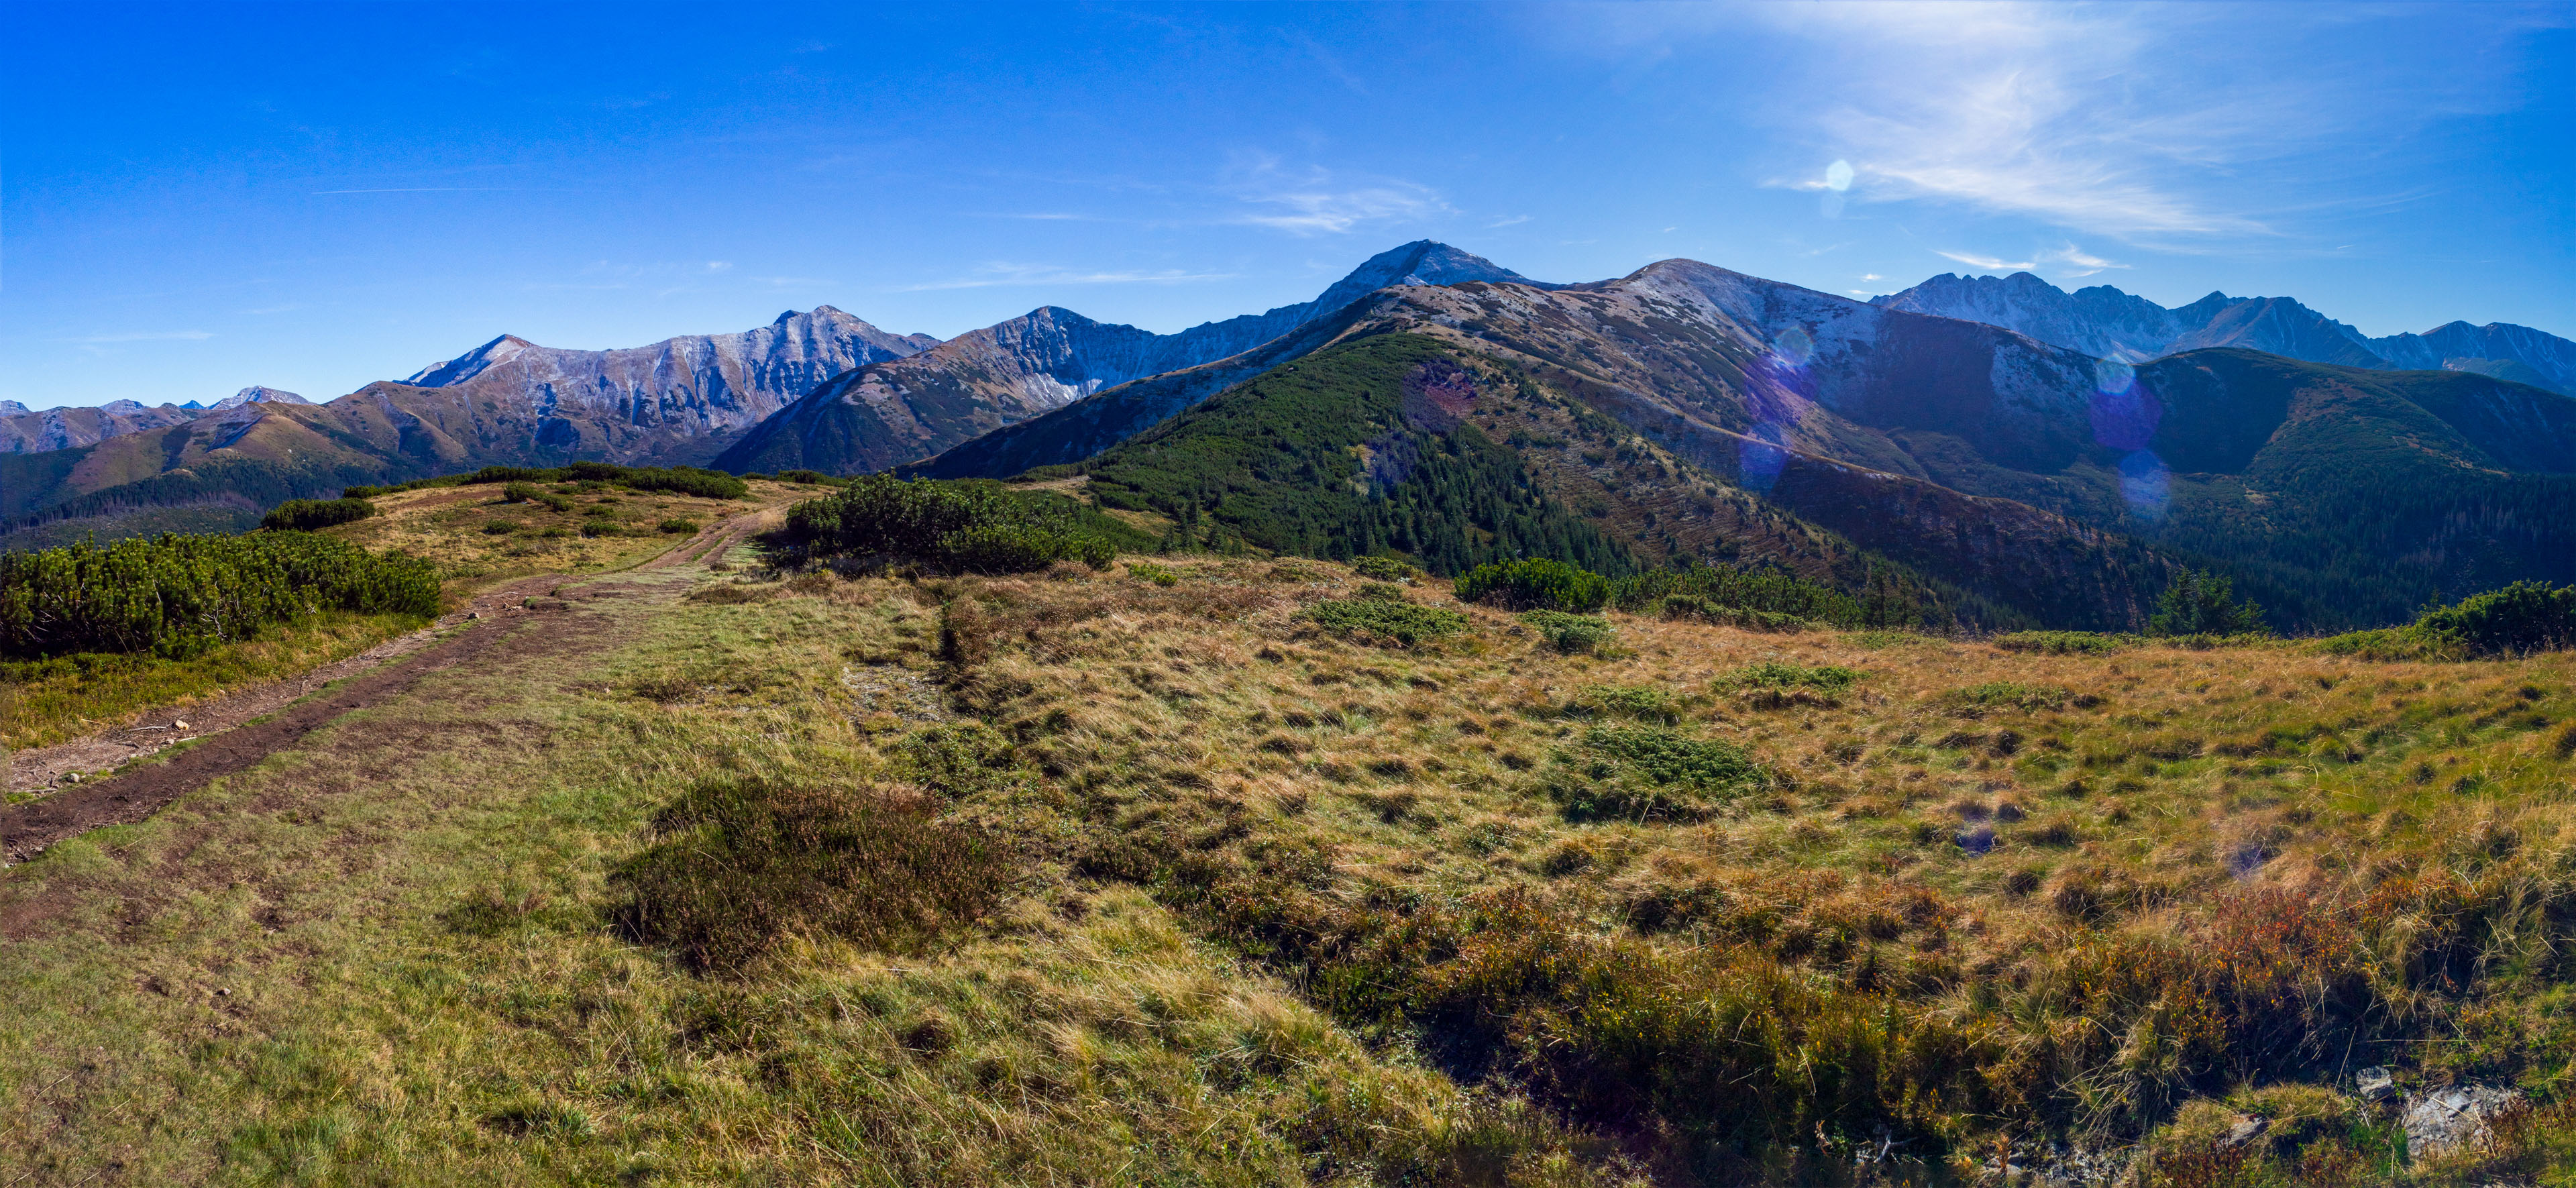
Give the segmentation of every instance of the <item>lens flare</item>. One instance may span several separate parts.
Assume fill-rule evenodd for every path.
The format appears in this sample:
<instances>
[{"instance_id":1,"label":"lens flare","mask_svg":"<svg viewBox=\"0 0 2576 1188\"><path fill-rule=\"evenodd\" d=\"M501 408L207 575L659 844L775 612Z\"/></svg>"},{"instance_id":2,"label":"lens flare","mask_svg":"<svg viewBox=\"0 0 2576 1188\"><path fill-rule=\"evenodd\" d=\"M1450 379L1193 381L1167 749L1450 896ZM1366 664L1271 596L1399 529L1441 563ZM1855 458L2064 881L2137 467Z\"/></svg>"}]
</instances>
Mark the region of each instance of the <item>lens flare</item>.
<instances>
[{"instance_id":1,"label":"lens flare","mask_svg":"<svg viewBox=\"0 0 2576 1188\"><path fill-rule=\"evenodd\" d=\"M1804 369L1814 357L1815 347L1812 337L1802 327L1791 326L1773 341L1772 358L1781 365L1793 369Z\"/></svg>"},{"instance_id":2,"label":"lens flare","mask_svg":"<svg viewBox=\"0 0 2576 1188\"><path fill-rule=\"evenodd\" d=\"M1738 484L1750 491L1766 492L1776 484L1784 469L1789 454L1782 445L1786 436L1781 426L1765 423L1753 426L1745 437L1740 440Z\"/></svg>"},{"instance_id":3,"label":"lens flare","mask_svg":"<svg viewBox=\"0 0 2576 1188\"><path fill-rule=\"evenodd\" d=\"M2151 445L2161 419L2161 403L2137 379L2135 367L2117 361L2099 360L2094 364L2096 386L2088 401L2088 414L2097 444L2120 451L2144 451Z\"/></svg>"},{"instance_id":4,"label":"lens flare","mask_svg":"<svg viewBox=\"0 0 2576 1188\"><path fill-rule=\"evenodd\" d=\"M1837 193L1848 191L1854 178L1854 168L1845 160L1837 159L1828 166L1825 172L1825 184L1828 189Z\"/></svg>"},{"instance_id":5,"label":"lens flare","mask_svg":"<svg viewBox=\"0 0 2576 1188\"><path fill-rule=\"evenodd\" d=\"M2127 455L2120 462L2122 496L2133 515L2149 520L2161 519L2167 508L2170 496L2169 472L2164 463L2154 453L2141 449Z\"/></svg>"}]
</instances>

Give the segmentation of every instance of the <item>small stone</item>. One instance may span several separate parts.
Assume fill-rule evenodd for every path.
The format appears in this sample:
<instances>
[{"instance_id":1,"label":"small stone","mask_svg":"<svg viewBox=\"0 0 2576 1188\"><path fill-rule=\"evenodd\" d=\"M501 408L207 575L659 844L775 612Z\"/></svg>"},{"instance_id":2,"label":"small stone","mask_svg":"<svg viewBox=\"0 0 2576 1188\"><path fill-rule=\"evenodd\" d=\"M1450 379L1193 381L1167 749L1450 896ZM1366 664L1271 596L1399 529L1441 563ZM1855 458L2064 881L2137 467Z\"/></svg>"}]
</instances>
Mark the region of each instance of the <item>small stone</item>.
<instances>
[{"instance_id":1,"label":"small stone","mask_svg":"<svg viewBox=\"0 0 2576 1188\"><path fill-rule=\"evenodd\" d=\"M229 988L218 988L215 992L216 996L221 997L229 997L232 992Z\"/></svg>"},{"instance_id":2,"label":"small stone","mask_svg":"<svg viewBox=\"0 0 2576 1188\"><path fill-rule=\"evenodd\" d=\"M2268 1120L2260 1117L2248 1117L2236 1123L2222 1141L2224 1147L2234 1147L2243 1145L2262 1135L2268 1128Z\"/></svg>"},{"instance_id":3,"label":"small stone","mask_svg":"<svg viewBox=\"0 0 2576 1188\"><path fill-rule=\"evenodd\" d=\"M183 720L174 720L172 728L178 730L185 730L190 728L188 723Z\"/></svg>"},{"instance_id":4,"label":"small stone","mask_svg":"<svg viewBox=\"0 0 2576 1188\"><path fill-rule=\"evenodd\" d=\"M2355 1078L2355 1091L2364 1101L2375 1101L2394 1092L2393 1074L2385 1067L2374 1066L2357 1071Z\"/></svg>"},{"instance_id":5,"label":"small stone","mask_svg":"<svg viewBox=\"0 0 2576 1188\"><path fill-rule=\"evenodd\" d=\"M64 773L62 778L64 782L71 783L80 783L83 777L81 773L75 772Z\"/></svg>"}]
</instances>

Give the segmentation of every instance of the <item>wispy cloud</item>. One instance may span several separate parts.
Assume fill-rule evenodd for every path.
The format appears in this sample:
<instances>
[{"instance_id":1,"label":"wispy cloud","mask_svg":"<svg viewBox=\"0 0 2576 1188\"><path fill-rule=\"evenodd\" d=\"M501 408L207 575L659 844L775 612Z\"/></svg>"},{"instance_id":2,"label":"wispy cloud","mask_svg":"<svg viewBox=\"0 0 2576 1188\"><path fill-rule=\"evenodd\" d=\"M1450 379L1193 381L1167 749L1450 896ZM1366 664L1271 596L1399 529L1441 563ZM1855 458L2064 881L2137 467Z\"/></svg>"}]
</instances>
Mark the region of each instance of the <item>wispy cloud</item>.
<instances>
[{"instance_id":1,"label":"wispy cloud","mask_svg":"<svg viewBox=\"0 0 2576 1188\"><path fill-rule=\"evenodd\" d=\"M1499 219L1486 225L1486 229L1490 230L1517 225L1531 221L1534 216L1526 215L1519 215Z\"/></svg>"},{"instance_id":2,"label":"wispy cloud","mask_svg":"<svg viewBox=\"0 0 2576 1188\"><path fill-rule=\"evenodd\" d=\"M895 292L912 292L999 287L1114 284L1167 284L1232 279L1237 273L1195 273L1182 270L1135 271L1083 271L1055 266L992 262L979 267L963 278L898 287Z\"/></svg>"},{"instance_id":3,"label":"wispy cloud","mask_svg":"<svg viewBox=\"0 0 2576 1188\"><path fill-rule=\"evenodd\" d=\"M212 333L201 330L179 330L171 331L110 333L72 338L66 341L79 345L99 345L159 341L202 341L215 337Z\"/></svg>"},{"instance_id":4,"label":"wispy cloud","mask_svg":"<svg viewBox=\"0 0 2576 1188\"><path fill-rule=\"evenodd\" d=\"M1275 228L1302 235L1347 233L1368 224L1409 222L1456 213L1435 189L1399 179L1342 176L1319 166L1292 169L1268 154L1240 155L1230 170L1227 185L1239 201L1255 208L1225 221Z\"/></svg>"},{"instance_id":5,"label":"wispy cloud","mask_svg":"<svg viewBox=\"0 0 2576 1188\"><path fill-rule=\"evenodd\" d=\"M2129 269L2131 265L2088 254L2069 241L2057 249L2039 254L2039 259L2059 266L2048 269L2056 274L2072 277L2091 276L2110 269Z\"/></svg>"},{"instance_id":6,"label":"wispy cloud","mask_svg":"<svg viewBox=\"0 0 2576 1188\"><path fill-rule=\"evenodd\" d=\"M1940 202L1983 214L2027 217L2089 238L2195 253L2252 246L2287 248L2329 219L2430 200L2388 169L2389 145L2445 116L2517 106L2515 71L2499 69L2500 47L2529 27L2566 25L2564 6L2481 5L2480 20L2448 21L2412 6L1920 3L1628 4L1555 11L1550 36L1654 67L1670 60L1676 69L1721 38L1735 51L1753 42L1776 82L1744 109L1779 133L1785 163L1767 184L1861 203ZM2350 67L2351 26L2375 21L2409 29L2411 54Z\"/></svg>"},{"instance_id":7,"label":"wispy cloud","mask_svg":"<svg viewBox=\"0 0 2576 1188\"><path fill-rule=\"evenodd\" d=\"M249 316L268 315L293 311L305 308L304 303L288 303L279 305L241 310L241 314Z\"/></svg>"},{"instance_id":8,"label":"wispy cloud","mask_svg":"<svg viewBox=\"0 0 2576 1188\"><path fill-rule=\"evenodd\" d=\"M2033 261L2009 262L1999 257L1970 253L1936 250L1937 255L1986 271L2023 271L2037 267Z\"/></svg>"}]
</instances>

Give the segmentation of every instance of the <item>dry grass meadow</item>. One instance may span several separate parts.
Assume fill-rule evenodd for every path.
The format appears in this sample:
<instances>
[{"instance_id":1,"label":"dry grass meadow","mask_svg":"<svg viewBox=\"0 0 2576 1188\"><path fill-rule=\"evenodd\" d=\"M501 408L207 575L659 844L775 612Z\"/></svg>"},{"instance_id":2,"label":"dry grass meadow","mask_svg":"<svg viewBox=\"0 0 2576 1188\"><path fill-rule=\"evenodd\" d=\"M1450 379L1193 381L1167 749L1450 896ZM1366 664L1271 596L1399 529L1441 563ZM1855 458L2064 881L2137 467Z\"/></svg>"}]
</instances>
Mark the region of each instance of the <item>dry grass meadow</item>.
<instances>
[{"instance_id":1,"label":"dry grass meadow","mask_svg":"<svg viewBox=\"0 0 2576 1188\"><path fill-rule=\"evenodd\" d=\"M14 1023L0 1032L0 1159L30 1183L1300 1184L1975 1183L2089 1167L2133 1185L2568 1183L2576 1163L2563 1089L2576 1049L2567 947L2576 926L2576 675L2564 653L2502 663L2380 664L2279 645L2055 657L1903 633L1764 633L1619 615L1601 646L1570 654L1515 617L1318 562L1165 557L1153 568L956 579L673 569L604 576L630 596L586 605L574 643L445 673L143 823L100 831L0 875L0 967ZM420 510L352 526L466 570L570 562L608 570L641 538L522 538L527 514L424 491ZM2483 1148L2408 1156L2390 1111L2352 1093L2354 1070L2392 1067L2403 1091L2458 1081L2526 1091ZM1318 625L1312 606L1361 595L1462 611L1468 628L1410 645ZM662 519L690 500L645 498L616 514ZM2252 1142L2220 1139L2241 1118L2266 1122Z\"/></svg>"}]
</instances>

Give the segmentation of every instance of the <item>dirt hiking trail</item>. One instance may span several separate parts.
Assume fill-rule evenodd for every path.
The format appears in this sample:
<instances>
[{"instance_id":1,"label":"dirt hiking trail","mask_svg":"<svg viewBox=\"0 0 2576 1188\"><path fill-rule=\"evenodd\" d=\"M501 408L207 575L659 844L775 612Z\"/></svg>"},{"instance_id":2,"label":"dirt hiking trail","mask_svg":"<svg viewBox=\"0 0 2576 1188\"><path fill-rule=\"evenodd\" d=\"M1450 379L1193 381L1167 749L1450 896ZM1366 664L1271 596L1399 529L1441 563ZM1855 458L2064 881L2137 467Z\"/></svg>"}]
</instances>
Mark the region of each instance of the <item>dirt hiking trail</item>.
<instances>
[{"instance_id":1,"label":"dirt hiking trail","mask_svg":"<svg viewBox=\"0 0 2576 1188\"><path fill-rule=\"evenodd\" d=\"M352 711L402 696L423 676L485 662L496 656L588 650L616 634L567 614L577 605L638 594L637 583L614 574L535 575L485 590L432 625L298 677L236 692L182 709L160 709L142 716L146 723L11 755L7 788L19 792L60 784L60 791L26 803L0 808L0 865L24 862L54 843L100 827L135 822L216 779L242 771ZM776 518L775 510L741 514L710 526L624 574L714 563ZM190 743L165 762L137 764L108 777L65 783L66 776L127 763Z\"/></svg>"}]
</instances>

